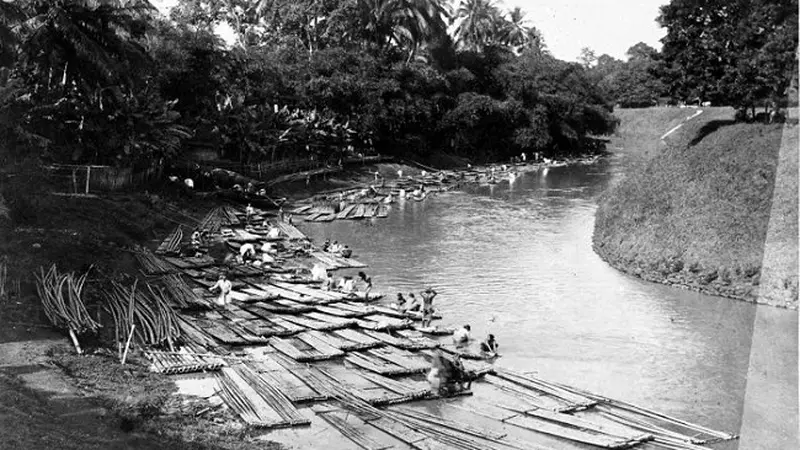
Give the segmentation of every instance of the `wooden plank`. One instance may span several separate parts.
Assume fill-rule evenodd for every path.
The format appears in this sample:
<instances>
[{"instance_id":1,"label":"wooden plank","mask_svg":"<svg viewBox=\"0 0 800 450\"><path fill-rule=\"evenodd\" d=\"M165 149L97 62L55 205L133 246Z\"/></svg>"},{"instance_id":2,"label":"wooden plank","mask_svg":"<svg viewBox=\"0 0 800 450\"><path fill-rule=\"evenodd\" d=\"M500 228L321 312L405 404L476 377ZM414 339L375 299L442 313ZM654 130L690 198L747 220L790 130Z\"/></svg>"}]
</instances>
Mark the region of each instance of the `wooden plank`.
<instances>
[{"instance_id":1,"label":"wooden plank","mask_svg":"<svg viewBox=\"0 0 800 450\"><path fill-rule=\"evenodd\" d=\"M320 345L313 345L305 340L296 337L292 338L281 338L275 337L270 340L270 345L277 350L285 355L290 357L296 361L300 362L325 360L344 355L344 352L332 347L323 345L316 342L314 343Z\"/></svg>"},{"instance_id":2,"label":"wooden plank","mask_svg":"<svg viewBox=\"0 0 800 450\"><path fill-rule=\"evenodd\" d=\"M361 368L383 375L391 376L398 375L406 375L419 372L415 370L410 371L404 367L400 366L389 361L366 353L358 352L347 353L346 361Z\"/></svg>"}]
</instances>

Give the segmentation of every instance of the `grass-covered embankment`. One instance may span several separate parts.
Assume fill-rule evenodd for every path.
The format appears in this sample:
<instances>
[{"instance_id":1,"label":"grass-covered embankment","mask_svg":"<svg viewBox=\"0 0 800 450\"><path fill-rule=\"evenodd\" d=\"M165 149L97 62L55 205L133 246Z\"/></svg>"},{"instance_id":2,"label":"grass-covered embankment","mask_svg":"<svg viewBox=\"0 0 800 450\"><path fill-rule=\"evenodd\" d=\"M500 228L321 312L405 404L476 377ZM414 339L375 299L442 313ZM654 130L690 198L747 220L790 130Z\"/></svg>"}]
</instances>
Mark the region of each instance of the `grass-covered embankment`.
<instances>
[{"instance_id":1,"label":"grass-covered embankment","mask_svg":"<svg viewBox=\"0 0 800 450\"><path fill-rule=\"evenodd\" d=\"M616 268L646 279L739 299L792 307L797 305L797 125L733 123L733 110L722 108L708 108L662 140L661 136L695 112L691 109L655 108L620 111L621 127L613 145L636 158L623 179L606 193L599 206L593 240L596 252ZM762 265L766 259L780 261L780 277L770 276L769 296L761 295ZM768 234L770 238L770 255L764 255ZM783 175L776 181L778 170Z\"/></svg>"}]
</instances>

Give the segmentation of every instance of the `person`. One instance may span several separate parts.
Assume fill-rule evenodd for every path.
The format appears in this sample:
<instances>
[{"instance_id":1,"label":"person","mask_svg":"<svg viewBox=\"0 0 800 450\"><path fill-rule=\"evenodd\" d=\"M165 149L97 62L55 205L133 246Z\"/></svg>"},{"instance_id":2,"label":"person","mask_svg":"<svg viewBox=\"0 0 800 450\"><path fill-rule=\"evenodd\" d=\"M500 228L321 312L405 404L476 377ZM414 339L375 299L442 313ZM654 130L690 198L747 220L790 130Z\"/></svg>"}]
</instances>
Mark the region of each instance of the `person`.
<instances>
[{"instance_id":1,"label":"person","mask_svg":"<svg viewBox=\"0 0 800 450\"><path fill-rule=\"evenodd\" d=\"M223 307L227 306L230 302L230 294L232 287L231 283L224 274L221 274L216 284L208 290L212 292L217 289L221 290L217 301L217 305Z\"/></svg>"},{"instance_id":2,"label":"person","mask_svg":"<svg viewBox=\"0 0 800 450\"><path fill-rule=\"evenodd\" d=\"M495 337L493 334L489 334L486 340L480 344L480 348L482 352L496 354L499 347L499 345L495 339Z\"/></svg>"},{"instance_id":3,"label":"person","mask_svg":"<svg viewBox=\"0 0 800 450\"><path fill-rule=\"evenodd\" d=\"M321 264L315 263L312 268L311 272L312 280L316 281L320 281L324 280L327 276L327 272L325 268Z\"/></svg>"},{"instance_id":4,"label":"person","mask_svg":"<svg viewBox=\"0 0 800 450\"><path fill-rule=\"evenodd\" d=\"M357 273L360 278L365 284L366 285L364 293L364 300L367 301L369 300L369 292L371 291L372 287L372 282L371 277L369 277L362 271L361 271Z\"/></svg>"},{"instance_id":5,"label":"person","mask_svg":"<svg viewBox=\"0 0 800 450\"><path fill-rule=\"evenodd\" d=\"M333 288L334 280L333 276L330 271L326 271L326 277L323 283L323 290L328 291L329 291Z\"/></svg>"},{"instance_id":6,"label":"person","mask_svg":"<svg viewBox=\"0 0 800 450\"><path fill-rule=\"evenodd\" d=\"M200 246L202 243L202 239L200 231L196 230L192 233L191 238L191 245L194 246Z\"/></svg>"},{"instance_id":7,"label":"person","mask_svg":"<svg viewBox=\"0 0 800 450\"><path fill-rule=\"evenodd\" d=\"M453 338L454 344L458 346L466 344L470 339L470 334L471 328L468 324L460 328L453 334Z\"/></svg>"},{"instance_id":8,"label":"person","mask_svg":"<svg viewBox=\"0 0 800 450\"><path fill-rule=\"evenodd\" d=\"M293 225L293 218L292 214L289 214L288 217L287 221L289 225Z\"/></svg>"},{"instance_id":9,"label":"person","mask_svg":"<svg viewBox=\"0 0 800 450\"><path fill-rule=\"evenodd\" d=\"M194 182L191 178L187 178L185 179L184 180L184 185L185 185L187 189L191 190L194 189Z\"/></svg>"},{"instance_id":10,"label":"person","mask_svg":"<svg viewBox=\"0 0 800 450\"><path fill-rule=\"evenodd\" d=\"M275 239L279 238L280 234L280 229L273 225L270 225L269 232L268 230L267 237L270 239Z\"/></svg>"},{"instance_id":11,"label":"person","mask_svg":"<svg viewBox=\"0 0 800 450\"><path fill-rule=\"evenodd\" d=\"M412 311L418 311L421 309L421 305L417 299L414 293L409 293L409 298L406 305L405 312Z\"/></svg>"},{"instance_id":12,"label":"person","mask_svg":"<svg viewBox=\"0 0 800 450\"><path fill-rule=\"evenodd\" d=\"M422 322L422 328L429 327L433 317L433 299L439 294L429 286L425 291L421 293L422 301L423 301L422 308L423 317Z\"/></svg>"},{"instance_id":13,"label":"person","mask_svg":"<svg viewBox=\"0 0 800 450\"><path fill-rule=\"evenodd\" d=\"M394 303L395 308L399 310L404 311L406 300L403 295L402 293L397 293L397 299L395 305Z\"/></svg>"},{"instance_id":14,"label":"person","mask_svg":"<svg viewBox=\"0 0 800 450\"><path fill-rule=\"evenodd\" d=\"M355 282L352 277L348 276L344 276L340 284L341 290L345 292L346 293L353 293L355 289Z\"/></svg>"},{"instance_id":15,"label":"person","mask_svg":"<svg viewBox=\"0 0 800 450\"><path fill-rule=\"evenodd\" d=\"M342 246L335 240L330 246L328 250L331 253L337 253L341 251L342 250Z\"/></svg>"},{"instance_id":16,"label":"person","mask_svg":"<svg viewBox=\"0 0 800 450\"><path fill-rule=\"evenodd\" d=\"M252 207L250 203L248 203L245 212L246 210L246 224L250 224L251 219L255 214L254 208Z\"/></svg>"},{"instance_id":17,"label":"person","mask_svg":"<svg viewBox=\"0 0 800 450\"><path fill-rule=\"evenodd\" d=\"M392 193L390 193L387 195L388 196L384 198L383 203L388 204L392 203L393 201L393 197Z\"/></svg>"},{"instance_id":18,"label":"person","mask_svg":"<svg viewBox=\"0 0 800 450\"><path fill-rule=\"evenodd\" d=\"M348 245L343 245L345 246L341 249L340 253L343 258L350 258L352 254L352 250L350 249Z\"/></svg>"},{"instance_id":19,"label":"person","mask_svg":"<svg viewBox=\"0 0 800 450\"><path fill-rule=\"evenodd\" d=\"M322 251L326 252L329 251L329 250L331 243L329 239L326 239L322 246Z\"/></svg>"},{"instance_id":20,"label":"person","mask_svg":"<svg viewBox=\"0 0 800 450\"><path fill-rule=\"evenodd\" d=\"M402 178L403 176L403 170L401 169L397 171L398 178Z\"/></svg>"},{"instance_id":21,"label":"person","mask_svg":"<svg viewBox=\"0 0 800 450\"><path fill-rule=\"evenodd\" d=\"M521 158L522 162L526 162L527 160L527 154L524 152L521 153Z\"/></svg>"},{"instance_id":22,"label":"person","mask_svg":"<svg viewBox=\"0 0 800 450\"><path fill-rule=\"evenodd\" d=\"M239 252L240 255L243 260L255 257L256 252L255 249L254 245L250 243L245 243L240 247Z\"/></svg>"}]
</instances>

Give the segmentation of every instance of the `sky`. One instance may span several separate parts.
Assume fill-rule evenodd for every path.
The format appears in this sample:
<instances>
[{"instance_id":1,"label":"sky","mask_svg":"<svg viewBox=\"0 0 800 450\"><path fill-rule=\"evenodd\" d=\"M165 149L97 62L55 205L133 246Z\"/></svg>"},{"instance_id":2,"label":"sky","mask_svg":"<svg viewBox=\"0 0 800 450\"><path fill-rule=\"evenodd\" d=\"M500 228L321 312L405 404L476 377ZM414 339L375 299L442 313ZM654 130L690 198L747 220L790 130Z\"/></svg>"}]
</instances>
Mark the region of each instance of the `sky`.
<instances>
[{"instance_id":1,"label":"sky","mask_svg":"<svg viewBox=\"0 0 800 450\"><path fill-rule=\"evenodd\" d=\"M575 61L583 47L589 47L599 56L605 53L622 60L626 60L625 51L640 41L660 50L661 46L659 39L665 35L666 31L658 26L655 20L658 15L660 6L670 0L504 0L499 3L502 8L507 10L517 6L521 7L529 24L534 26L540 30L548 48L555 57L567 61ZM161 9L176 4L178 0L152 0L153 4Z\"/></svg>"},{"instance_id":2,"label":"sky","mask_svg":"<svg viewBox=\"0 0 800 450\"><path fill-rule=\"evenodd\" d=\"M583 47L588 47L595 51L596 55L608 54L618 59L626 60L625 51L640 41L660 50L660 39L666 34L666 30L659 27L655 20L659 13L659 7L663 4L668 4L670 0L504 0L500 6L507 10L519 5L526 13L525 17L529 23L539 29L549 50L556 58L568 61L575 61Z\"/></svg>"}]
</instances>

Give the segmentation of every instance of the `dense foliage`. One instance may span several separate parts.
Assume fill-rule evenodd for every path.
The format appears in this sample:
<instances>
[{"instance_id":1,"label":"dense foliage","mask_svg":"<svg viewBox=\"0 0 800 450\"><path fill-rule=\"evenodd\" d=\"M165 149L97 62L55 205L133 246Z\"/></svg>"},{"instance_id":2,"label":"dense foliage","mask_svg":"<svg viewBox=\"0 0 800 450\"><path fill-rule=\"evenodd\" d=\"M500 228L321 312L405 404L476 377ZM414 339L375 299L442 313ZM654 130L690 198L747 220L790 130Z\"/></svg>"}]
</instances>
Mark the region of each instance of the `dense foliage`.
<instances>
[{"instance_id":1,"label":"dense foliage","mask_svg":"<svg viewBox=\"0 0 800 450\"><path fill-rule=\"evenodd\" d=\"M538 31L527 25L519 8L506 14L488 0L464 0L456 6L441 0L303 0L299 1L181 0L169 18L163 17L146 0L31 0L0 3L0 130L8 152L23 150L49 160L152 167L182 156L187 140L213 142L227 157L245 162L295 157L337 160L345 151L386 153L420 158L438 150L478 161L505 159L526 150L552 155L584 151L592 142L589 136L611 132L615 124L609 105L579 64L558 61L548 54ZM214 31L222 23L230 27L235 43L226 46Z\"/></svg>"},{"instance_id":2,"label":"dense foliage","mask_svg":"<svg viewBox=\"0 0 800 450\"><path fill-rule=\"evenodd\" d=\"M787 89L797 73L798 20L798 0L673 0L670 4L662 7L659 22L669 31L663 41L663 78L673 96L688 99L699 99L732 106L742 110L766 100L777 104L785 99Z\"/></svg>"}]
</instances>

